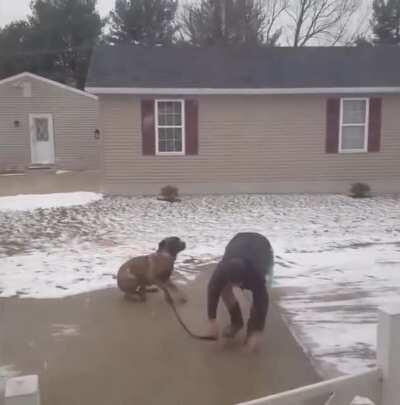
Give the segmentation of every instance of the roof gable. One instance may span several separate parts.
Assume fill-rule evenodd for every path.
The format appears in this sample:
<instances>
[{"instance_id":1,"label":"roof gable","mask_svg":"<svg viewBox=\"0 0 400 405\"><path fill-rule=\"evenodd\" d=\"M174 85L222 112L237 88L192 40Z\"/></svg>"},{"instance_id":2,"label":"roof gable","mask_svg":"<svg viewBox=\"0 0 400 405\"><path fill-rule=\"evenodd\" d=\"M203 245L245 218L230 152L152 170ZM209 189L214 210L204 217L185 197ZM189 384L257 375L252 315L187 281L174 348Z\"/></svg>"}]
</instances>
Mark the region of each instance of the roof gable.
<instances>
[{"instance_id":1,"label":"roof gable","mask_svg":"<svg viewBox=\"0 0 400 405\"><path fill-rule=\"evenodd\" d=\"M4 79L0 80L0 85L10 83L17 80L30 79L37 80L51 86L57 87L67 91L97 100L97 96L81 90L74 88L52 80L43 77L29 72L25 72L8 77Z\"/></svg>"}]
</instances>

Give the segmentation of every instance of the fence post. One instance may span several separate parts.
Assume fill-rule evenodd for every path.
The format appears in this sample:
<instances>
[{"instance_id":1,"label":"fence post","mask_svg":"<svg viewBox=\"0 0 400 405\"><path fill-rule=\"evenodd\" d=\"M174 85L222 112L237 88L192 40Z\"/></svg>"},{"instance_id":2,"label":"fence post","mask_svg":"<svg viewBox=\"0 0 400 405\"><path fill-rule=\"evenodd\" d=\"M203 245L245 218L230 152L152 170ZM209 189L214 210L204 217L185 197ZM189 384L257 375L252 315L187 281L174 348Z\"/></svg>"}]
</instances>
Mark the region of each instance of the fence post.
<instances>
[{"instance_id":1,"label":"fence post","mask_svg":"<svg viewBox=\"0 0 400 405\"><path fill-rule=\"evenodd\" d=\"M383 308L379 312L378 319L377 360L378 366L382 371L383 378L382 391L382 405L400 405L400 304Z\"/></svg>"}]
</instances>

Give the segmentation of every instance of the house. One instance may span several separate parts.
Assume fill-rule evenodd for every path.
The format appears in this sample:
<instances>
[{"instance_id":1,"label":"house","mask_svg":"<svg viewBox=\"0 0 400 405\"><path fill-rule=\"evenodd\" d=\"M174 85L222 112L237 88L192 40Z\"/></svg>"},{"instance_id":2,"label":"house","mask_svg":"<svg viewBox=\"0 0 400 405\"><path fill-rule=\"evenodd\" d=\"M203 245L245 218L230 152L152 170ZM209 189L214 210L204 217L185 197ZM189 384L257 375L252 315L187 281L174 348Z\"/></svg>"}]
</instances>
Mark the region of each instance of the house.
<instances>
[{"instance_id":1,"label":"house","mask_svg":"<svg viewBox=\"0 0 400 405\"><path fill-rule=\"evenodd\" d=\"M191 193L252 192L345 192L353 182L366 182L377 192L400 191L400 48L389 47L351 47L278 48L100 47L93 54L86 90L99 97L100 123L104 140L104 156L105 190L117 193L157 193L162 186L169 184L178 186L181 192Z\"/></svg>"},{"instance_id":2,"label":"house","mask_svg":"<svg viewBox=\"0 0 400 405\"><path fill-rule=\"evenodd\" d=\"M51 168L75 170L95 169L99 167L101 152L100 142L95 133L97 126L97 115L98 101L96 96L58 83L30 73L23 73L4 79L0 81L0 171L9 170L24 170L30 168Z\"/></svg>"}]
</instances>

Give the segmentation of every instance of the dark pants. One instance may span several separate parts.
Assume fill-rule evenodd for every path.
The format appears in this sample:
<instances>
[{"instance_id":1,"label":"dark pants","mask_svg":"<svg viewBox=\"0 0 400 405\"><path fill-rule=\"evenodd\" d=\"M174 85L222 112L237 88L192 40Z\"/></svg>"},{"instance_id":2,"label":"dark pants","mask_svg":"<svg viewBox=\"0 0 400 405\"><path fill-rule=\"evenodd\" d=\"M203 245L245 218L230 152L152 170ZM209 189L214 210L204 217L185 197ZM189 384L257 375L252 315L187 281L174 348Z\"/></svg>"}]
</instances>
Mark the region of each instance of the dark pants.
<instances>
[{"instance_id":1,"label":"dark pants","mask_svg":"<svg viewBox=\"0 0 400 405\"><path fill-rule=\"evenodd\" d=\"M224 303L227 308L230 315L231 326L235 329L239 330L243 327L244 323L242 312L239 304L234 294L233 290L234 284L229 283L223 290L221 295ZM255 323L255 321L257 318L256 313L257 309L252 305L250 312L250 316L247 325L247 336L249 336L253 333L257 331L261 332L261 330L257 330Z\"/></svg>"}]
</instances>

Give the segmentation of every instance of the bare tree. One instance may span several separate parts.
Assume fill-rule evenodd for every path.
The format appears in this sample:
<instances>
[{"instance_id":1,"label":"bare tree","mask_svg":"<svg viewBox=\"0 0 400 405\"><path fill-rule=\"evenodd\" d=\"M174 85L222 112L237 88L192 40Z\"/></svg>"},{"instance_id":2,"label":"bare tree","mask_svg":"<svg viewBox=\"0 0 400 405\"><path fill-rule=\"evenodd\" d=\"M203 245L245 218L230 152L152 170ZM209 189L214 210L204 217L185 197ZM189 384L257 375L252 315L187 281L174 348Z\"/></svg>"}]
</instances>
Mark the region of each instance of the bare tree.
<instances>
[{"instance_id":1,"label":"bare tree","mask_svg":"<svg viewBox=\"0 0 400 405\"><path fill-rule=\"evenodd\" d=\"M361 0L289 0L289 6L286 11L290 21L288 28L291 36L288 42L295 47L305 46L311 42L322 42L327 45L334 45L343 40L349 35L348 26L360 8Z\"/></svg>"},{"instance_id":2,"label":"bare tree","mask_svg":"<svg viewBox=\"0 0 400 405\"><path fill-rule=\"evenodd\" d=\"M349 31L345 38L341 41L347 46L371 46L373 43L371 36L371 25L372 9L369 4L364 3L364 4L359 13L357 13L358 15L351 25L352 27L352 31Z\"/></svg>"},{"instance_id":3,"label":"bare tree","mask_svg":"<svg viewBox=\"0 0 400 405\"><path fill-rule=\"evenodd\" d=\"M271 46L275 46L281 36L283 29L281 25L278 27L284 14L287 10L289 5L289 0L264 0L265 20L265 43Z\"/></svg>"},{"instance_id":4,"label":"bare tree","mask_svg":"<svg viewBox=\"0 0 400 405\"><path fill-rule=\"evenodd\" d=\"M279 21L287 7L289 0L200 0L188 3L184 7L181 24L184 38L188 38L191 43L197 45L210 45L217 44L234 45L241 44L276 45L282 31L278 26Z\"/></svg>"}]
</instances>

